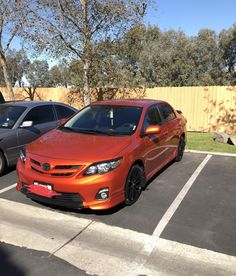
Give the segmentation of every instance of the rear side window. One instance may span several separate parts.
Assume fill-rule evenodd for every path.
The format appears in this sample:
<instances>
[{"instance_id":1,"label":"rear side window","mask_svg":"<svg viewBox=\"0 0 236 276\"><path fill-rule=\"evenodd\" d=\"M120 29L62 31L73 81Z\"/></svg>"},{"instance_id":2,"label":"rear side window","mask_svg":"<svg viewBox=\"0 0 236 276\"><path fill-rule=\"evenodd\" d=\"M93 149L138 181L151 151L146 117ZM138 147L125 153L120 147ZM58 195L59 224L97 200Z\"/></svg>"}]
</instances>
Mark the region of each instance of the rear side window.
<instances>
[{"instance_id":1,"label":"rear side window","mask_svg":"<svg viewBox=\"0 0 236 276\"><path fill-rule=\"evenodd\" d=\"M52 105L45 105L43 106L39 106L35 107L29 111L29 113L25 116L24 121L33 121L33 124L40 124L49 122L54 121L56 120L54 114Z\"/></svg>"},{"instance_id":2,"label":"rear side window","mask_svg":"<svg viewBox=\"0 0 236 276\"><path fill-rule=\"evenodd\" d=\"M176 117L174 112L170 105L169 105L165 103L159 103L158 106L158 108L165 122L168 122L172 120Z\"/></svg>"},{"instance_id":3,"label":"rear side window","mask_svg":"<svg viewBox=\"0 0 236 276\"><path fill-rule=\"evenodd\" d=\"M56 110L58 119L61 120L59 119L64 119L69 117L73 115L75 112L75 111L65 106L59 105L54 105L54 106Z\"/></svg>"},{"instance_id":4,"label":"rear side window","mask_svg":"<svg viewBox=\"0 0 236 276\"><path fill-rule=\"evenodd\" d=\"M160 125L161 123L161 118L158 111L156 106L154 107L150 107L146 113L143 126L143 130L145 130L148 126L153 125Z\"/></svg>"}]
</instances>

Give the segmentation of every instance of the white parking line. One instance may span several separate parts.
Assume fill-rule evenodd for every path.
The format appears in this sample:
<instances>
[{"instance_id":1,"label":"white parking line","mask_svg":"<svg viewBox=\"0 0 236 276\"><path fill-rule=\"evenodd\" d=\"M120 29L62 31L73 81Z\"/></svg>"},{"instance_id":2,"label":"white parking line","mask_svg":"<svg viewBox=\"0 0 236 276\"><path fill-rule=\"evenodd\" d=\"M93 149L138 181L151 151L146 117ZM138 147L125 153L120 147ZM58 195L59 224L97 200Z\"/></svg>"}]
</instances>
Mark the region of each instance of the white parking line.
<instances>
[{"instance_id":1,"label":"white parking line","mask_svg":"<svg viewBox=\"0 0 236 276\"><path fill-rule=\"evenodd\" d=\"M146 262L147 257L150 256L153 250L156 246L160 237L160 236L172 217L181 203L198 176L212 156L213 155L207 155L205 158L197 168L187 182L183 187L161 219L157 225L152 235L146 242L143 248L140 253L140 254L135 260L136 263L139 264L139 268L143 266Z\"/></svg>"},{"instance_id":2,"label":"white parking line","mask_svg":"<svg viewBox=\"0 0 236 276\"><path fill-rule=\"evenodd\" d=\"M16 183L14 184L13 184L5 188L0 190L0 194L1 194L12 189L16 187L17 183Z\"/></svg>"}]
</instances>

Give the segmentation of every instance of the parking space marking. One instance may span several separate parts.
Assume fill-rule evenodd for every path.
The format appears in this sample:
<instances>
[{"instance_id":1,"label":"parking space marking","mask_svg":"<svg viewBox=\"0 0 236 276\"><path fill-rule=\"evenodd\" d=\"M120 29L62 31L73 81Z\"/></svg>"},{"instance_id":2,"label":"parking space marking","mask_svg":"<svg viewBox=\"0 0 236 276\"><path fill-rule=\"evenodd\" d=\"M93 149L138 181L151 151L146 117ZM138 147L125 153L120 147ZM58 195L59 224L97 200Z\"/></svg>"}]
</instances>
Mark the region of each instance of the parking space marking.
<instances>
[{"instance_id":1,"label":"parking space marking","mask_svg":"<svg viewBox=\"0 0 236 276\"><path fill-rule=\"evenodd\" d=\"M205 166L212 156L213 155L207 155L205 158L197 168L183 187L172 203L159 222L156 227L152 235L147 241L144 246L140 253L135 260L136 264L140 264L139 267L143 266L146 262L147 261L147 257L151 254L153 250L157 245L160 236L172 217L181 203L191 187Z\"/></svg>"},{"instance_id":2,"label":"parking space marking","mask_svg":"<svg viewBox=\"0 0 236 276\"><path fill-rule=\"evenodd\" d=\"M10 190L16 187L17 183L16 183L14 184L13 184L5 188L0 190L0 194L1 194Z\"/></svg>"}]
</instances>

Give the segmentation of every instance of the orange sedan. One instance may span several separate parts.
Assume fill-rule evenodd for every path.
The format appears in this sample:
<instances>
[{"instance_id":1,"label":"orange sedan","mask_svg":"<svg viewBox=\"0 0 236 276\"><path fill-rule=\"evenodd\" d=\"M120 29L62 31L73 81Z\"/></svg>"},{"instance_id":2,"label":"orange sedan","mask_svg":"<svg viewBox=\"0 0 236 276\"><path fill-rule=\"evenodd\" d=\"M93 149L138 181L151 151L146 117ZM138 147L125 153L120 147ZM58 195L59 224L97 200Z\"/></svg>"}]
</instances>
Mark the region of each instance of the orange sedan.
<instances>
[{"instance_id":1,"label":"orange sedan","mask_svg":"<svg viewBox=\"0 0 236 276\"><path fill-rule=\"evenodd\" d=\"M84 108L66 122L62 123L59 127L45 134L22 150L17 165L18 179L17 190L22 192L29 198L46 203L73 208L107 209L124 202L129 206L137 201L147 181L170 161L174 159L179 162L183 156L186 140L186 119L166 102L150 100L112 100L96 102Z\"/></svg>"}]
</instances>

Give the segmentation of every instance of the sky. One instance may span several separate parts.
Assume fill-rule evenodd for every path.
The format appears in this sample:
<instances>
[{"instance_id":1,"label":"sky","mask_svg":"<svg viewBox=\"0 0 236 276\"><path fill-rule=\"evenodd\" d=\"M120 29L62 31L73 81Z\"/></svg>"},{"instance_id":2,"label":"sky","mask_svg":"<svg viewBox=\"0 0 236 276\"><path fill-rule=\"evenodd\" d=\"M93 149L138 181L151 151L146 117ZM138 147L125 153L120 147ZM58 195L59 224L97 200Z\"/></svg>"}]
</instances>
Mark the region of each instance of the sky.
<instances>
[{"instance_id":1,"label":"sky","mask_svg":"<svg viewBox=\"0 0 236 276\"><path fill-rule=\"evenodd\" d=\"M236 0L153 0L155 8L149 9L147 15L145 18L145 23L159 26L162 31L165 31L169 29L180 30L185 32L187 36L192 36L197 35L198 31L203 28L209 28L216 31L218 33L223 29L227 29L231 27L235 22L236 25ZM18 50L22 47L17 38L13 43L12 47ZM51 67L57 63L55 60L51 60L47 58L50 66ZM45 56L40 56L39 59L45 59Z\"/></svg>"},{"instance_id":2,"label":"sky","mask_svg":"<svg viewBox=\"0 0 236 276\"><path fill-rule=\"evenodd\" d=\"M155 0L156 5L155 10L153 9L149 11L145 19L145 23L149 23L153 25L158 25L163 32L171 28L175 30L182 30L189 36L197 35L198 31L203 28L208 28L214 30L218 33L223 29L227 29L231 27L236 21L236 0L168 0Z\"/></svg>"}]
</instances>

